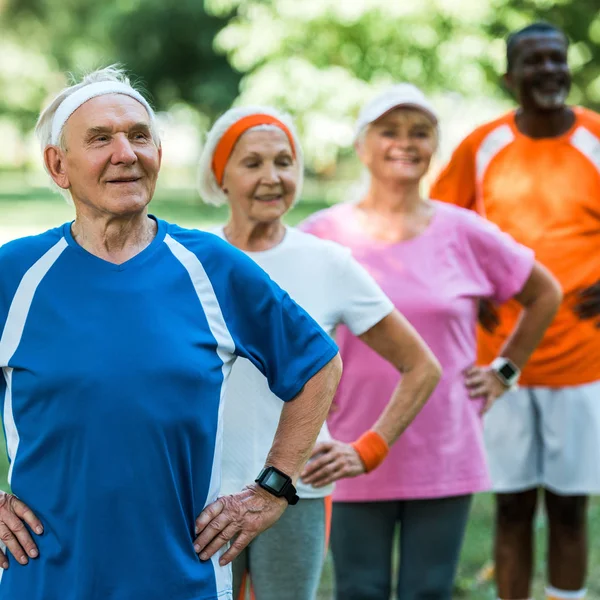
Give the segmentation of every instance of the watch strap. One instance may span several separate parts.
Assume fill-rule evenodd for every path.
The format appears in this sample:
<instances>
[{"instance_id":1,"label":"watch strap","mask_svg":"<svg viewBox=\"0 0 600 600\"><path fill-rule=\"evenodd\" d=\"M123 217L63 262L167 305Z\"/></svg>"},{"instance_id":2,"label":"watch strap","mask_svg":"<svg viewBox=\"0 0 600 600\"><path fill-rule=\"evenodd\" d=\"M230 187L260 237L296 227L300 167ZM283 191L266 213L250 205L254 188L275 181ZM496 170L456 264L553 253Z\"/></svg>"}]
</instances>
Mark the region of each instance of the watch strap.
<instances>
[{"instance_id":1,"label":"watch strap","mask_svg":"<svg viewBox=\"0 0 600 600\"><path fill-rule=\"evenodd\" d=\"M256 483L262 488L276 497L280 497L286 499L289 505L295 505L299 500L296 489L292 482L291 477L275 467L271 466L268 466L263 468L255 480ZM272 473L275 473L284 480L283 485L278 489L271 486L266 483L267 480Z\"/></svg>"}]
</instances>

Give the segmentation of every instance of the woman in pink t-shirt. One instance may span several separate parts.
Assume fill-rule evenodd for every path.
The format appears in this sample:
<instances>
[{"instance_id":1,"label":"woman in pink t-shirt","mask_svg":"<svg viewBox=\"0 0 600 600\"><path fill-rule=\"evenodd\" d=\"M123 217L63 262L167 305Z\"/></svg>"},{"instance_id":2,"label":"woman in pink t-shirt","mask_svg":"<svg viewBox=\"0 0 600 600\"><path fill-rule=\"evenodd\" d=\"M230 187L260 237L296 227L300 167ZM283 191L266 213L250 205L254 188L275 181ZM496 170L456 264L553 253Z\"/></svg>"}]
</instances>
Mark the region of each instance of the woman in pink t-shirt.
<instances>
[{"instance_id":1,"label":"woman in pink t-shirt","mask_svg":"<svg viewBox=\"0 0 600 600\"><path fill-rule=\"evenodd\" d=\"M437 115L429 102L417 88L404 84L395 86L369 103L359 115L355 147L370 176L369 189L358 203L345 203L317 213L302 225L304 230L347 246L430 346L443 368L443 377L427 404L390 451L381 467L361 477L339 480L334 495L332 542L338 600L390 598L394 528L400 523L400 564L397 588L401 600L450 600L472 494L490 488L482 437L482 414L517 380L520 370L541 339L559 304L561 292L553 277L535 261L532 252L474 213L422 197L419 190L438 143ZM398 383L398 372L342 327L336 335L345 368L328 423L335 441L318 445L302 479L311 484L326 485L348 453L348 445L375 421ZM478 300L484 298L501 304L514 296L523 306L522 318L497 359L489 366L475 367Z\"/></svg>"}]
</instances>

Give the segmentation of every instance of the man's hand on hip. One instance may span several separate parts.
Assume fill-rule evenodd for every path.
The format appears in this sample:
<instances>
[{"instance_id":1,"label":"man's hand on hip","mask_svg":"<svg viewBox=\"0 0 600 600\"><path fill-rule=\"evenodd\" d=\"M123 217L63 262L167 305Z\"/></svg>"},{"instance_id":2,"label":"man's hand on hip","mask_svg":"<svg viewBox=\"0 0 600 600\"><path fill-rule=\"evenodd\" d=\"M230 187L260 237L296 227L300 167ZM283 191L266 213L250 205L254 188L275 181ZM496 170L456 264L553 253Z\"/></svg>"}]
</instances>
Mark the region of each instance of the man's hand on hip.
<instances>
[{"instance_id":1,"label":"man's hand on hip","mask_svg":"<svg viewBox=\"0 0 600 600\"><path fill-rule=\"evenodd\" d=\"M28 556L35 559L38 555L38 549L29 532L27 525L38 535L43 534L43 527L40 521L29 507L15 496L4 492L0 492L0 539L19 563L24 565L28 563ZM9 564L5 554L0 549L0 567L7 569Z\"/></svg>"},{"instance_id":2,"label":"man's hand on hip","mask_svg":"<svg viewBox=\"0 0 600 600\"><path fill-rule=\"evenodd\" d=\"M196 531L197 537L194 542L194 547L201 560L207 560L226 544L232 542L230 547L219 560L221 567L234 560L241 552L255 537L275 523L281 516L288 505L287 500L275 496L253 484L236 494L220 498L205 508L196 520Z\"/></svg>"}]
</instances>

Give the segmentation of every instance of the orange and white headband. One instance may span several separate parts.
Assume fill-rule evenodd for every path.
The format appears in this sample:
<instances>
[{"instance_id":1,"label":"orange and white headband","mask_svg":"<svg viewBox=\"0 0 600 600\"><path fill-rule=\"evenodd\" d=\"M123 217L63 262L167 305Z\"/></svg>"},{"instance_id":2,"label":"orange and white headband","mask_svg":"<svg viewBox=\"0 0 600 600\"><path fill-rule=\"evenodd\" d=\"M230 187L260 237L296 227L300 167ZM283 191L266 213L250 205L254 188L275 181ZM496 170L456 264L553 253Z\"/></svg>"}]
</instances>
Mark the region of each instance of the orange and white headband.
<instances>
[{"instance_id":1,"label":"orange and white headband","mask_svg":"<svg viewBox=\"0 0 600 600\"><path fill-rule=\"evenodd\" d=\"M89 84L78 89L64 99L55 112L52 122L51 139L50 143L54 145L58 144L61 133L67 121L70 117L82 104L95 97L107 94L123 94L132 97L143 105L152 119L154 113L149 104L141 94L128 85L120 82L112 81L103 81Z\"/></svg>"},{"instance_id":2,"label":"orange and white headband","mask_svg":"<svg viewBox=\"0 0 600 600\"><path fill-rule=\"evenodd\" d=\"M293 135L285 124L275 117L265 114L253 114L242 118L230 126L223 135L216 146L213 156L212 163L212 170L220 187L222 183L226 165L237 142L242 135L250 129L262 125L274 125L281 129L286 135L289 141L291 148L293 157L296 158L296 150Z\"/></svg>"}]
</instances>

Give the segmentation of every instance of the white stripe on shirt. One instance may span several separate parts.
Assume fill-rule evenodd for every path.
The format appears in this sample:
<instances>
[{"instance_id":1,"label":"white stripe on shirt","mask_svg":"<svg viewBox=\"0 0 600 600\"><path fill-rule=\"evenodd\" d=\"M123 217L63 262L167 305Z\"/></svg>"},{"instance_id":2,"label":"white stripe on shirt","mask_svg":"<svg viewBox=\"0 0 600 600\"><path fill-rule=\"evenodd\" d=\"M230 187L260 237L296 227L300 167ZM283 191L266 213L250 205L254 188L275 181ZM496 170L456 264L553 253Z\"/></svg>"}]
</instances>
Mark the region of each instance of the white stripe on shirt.
<instances>
[{"instance_id":1,"label":"white stripe on shirt","mask_svg":"<svg viewBox=\"0 0 600 600\"><path fill-rule=\"evenodd\" d=\"M592 133L584 127L580 126L574 132L570 139L570 143L594 165L599 174L600 172L600 140Z\"/></svg>"},{"instance_id":2,"label":"white stripe on shirt","mask_svg":"<svg viewBox=\"0 0 600 600\"><path fill-rule=\"evenodd\" d=\"M34 296L39 285L50 269L68 245L66 239L62 238L30 267L21 280L11 303L0 342L0 362L6 383L6 390L4 402L4 423L7 447L10 464L8 475L8 483L11 484L14 464L19 443L19 435L14 418L12 402L12 375L13 369L8 366L21 341L24 329Z\"/></svg>"},{"instance_id":3,"label":"white stripe on shirt","mask_svg":"<svg viewBox=\"0 0 600 600\"><path fill-rule=\"evenodd\" d=\"M215 445L209 489L205 506L216 500L219 492L221 480L222 444L223 434L223 400L226 388L226 383L235 359L235 344L226 324L212 284L203 266L195 254L167 234L165 238L165 242L175 257L182 265L188 273L207 319L209 328L217 343L217 353L222 362L223 383L221 387ZM220 567L218 560L228 546L225 546L222 551L213 555L211 559L213 564L218 594L231 588L231 573L229 568Z\"/></svg>"}]
</instances>

